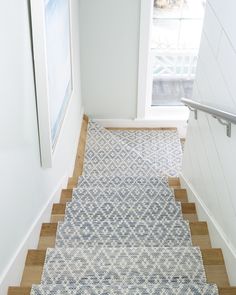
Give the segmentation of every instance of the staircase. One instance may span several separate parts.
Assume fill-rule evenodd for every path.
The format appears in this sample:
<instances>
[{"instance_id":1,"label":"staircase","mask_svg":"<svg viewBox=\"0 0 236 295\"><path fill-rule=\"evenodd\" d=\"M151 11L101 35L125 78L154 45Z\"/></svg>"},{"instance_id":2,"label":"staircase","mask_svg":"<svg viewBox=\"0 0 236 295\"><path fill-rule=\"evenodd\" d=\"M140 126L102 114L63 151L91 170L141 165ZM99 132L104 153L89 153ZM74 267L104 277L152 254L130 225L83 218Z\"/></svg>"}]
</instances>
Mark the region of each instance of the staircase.
<instances>
[{"instance_id":1,"label":"staircase","mask_svg":"<svg viewBox=\"0 0 236 295\"><path fill-rule=\"evenodd\" d=\"M186 190L181 188L178 174L181 167L181 147L176 131L172 129L152 130L107 130L91 121L85 116L83 122L73 178L69 180L67 189L62 191L60 203L53 205L50 223L42 225L41 233L37 250L29 250L20 287L9 287L9 295L31 295L128 294L138 295L157 294L199 294L212 295L218 294L231 295L236 294L236 288L230 287L221 249L215 249L211 247L207 224L198 220L195 204L189 203Z\"/></svg>"}]
</instances>

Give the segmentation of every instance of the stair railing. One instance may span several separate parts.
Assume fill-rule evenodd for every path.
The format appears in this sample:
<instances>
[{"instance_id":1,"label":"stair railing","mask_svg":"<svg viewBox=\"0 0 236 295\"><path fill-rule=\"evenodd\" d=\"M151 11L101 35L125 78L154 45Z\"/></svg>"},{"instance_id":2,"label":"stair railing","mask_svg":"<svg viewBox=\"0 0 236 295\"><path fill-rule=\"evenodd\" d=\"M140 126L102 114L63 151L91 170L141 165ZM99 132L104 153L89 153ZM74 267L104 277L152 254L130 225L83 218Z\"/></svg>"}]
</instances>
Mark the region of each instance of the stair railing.
<instances>
[{"instance_id":1,"label":"stair railing","mask_svg":"<svg viewBox=\"0 0 236 295\"><path fill-rule=\"evenodd\" d=\"M183 104L185 104L190 110L194 112L195 119L197 120L198 116L198 111L201 111L210 114L214 118L218 120L218 122L226 127L226 132L228 137L231 137L231 126L232 124L236 124L236 114L221 110L208 105L202 104L198 102L186 98L182 98L181 100Z\"/></svg>"}]
</instances>

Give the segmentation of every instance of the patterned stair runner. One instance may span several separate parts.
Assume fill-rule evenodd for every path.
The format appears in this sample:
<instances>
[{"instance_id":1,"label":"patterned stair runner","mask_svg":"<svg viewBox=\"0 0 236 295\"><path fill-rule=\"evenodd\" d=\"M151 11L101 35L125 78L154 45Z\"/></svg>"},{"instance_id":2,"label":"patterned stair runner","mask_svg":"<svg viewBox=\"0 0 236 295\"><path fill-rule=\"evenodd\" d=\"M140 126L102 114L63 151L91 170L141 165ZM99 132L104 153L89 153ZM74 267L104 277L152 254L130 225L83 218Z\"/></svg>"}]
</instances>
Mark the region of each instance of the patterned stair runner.
<instances>
[{"instance_id":1,"label":"patterned stair runner","mask_svg":"<svg viewBox=\"0 0 236 295\"><path fill-rule=\"evenodd\" d=\"M131 285L125 286L117 285L119 286L107 286L103 285L87 286L81 286L70 284L72 285L45 285L35 286L31 294L34 295L56 295L60 294L81 295L93 295L97 294L102 295L149 295L208 295L217 295L218 293L217 287L215 285L207 284L177 284L159 285L155 285L157 286L147 284L144 286Z\"/></svg>"},{"instance_id":2,"label":"patterned stair runner","mask_svg":"<svg viewBox=\"0 0 236 295\"><path fill-rule=\"evenodd\" d=\"M116 160L116 163L122 163L124 166L129 165L127 172L123 171L123 173L117 173L119 169L114 169L114 172L119 175L124 174L129 174L128 172L131 166L135 164L135 157L140 160L142 164L149 163L149 169L138 175L157 174L161 175L178 176L181 167L182 157L182 150L178 134L175 130L167 130L163 131L157 130L128 131L124 130L120 131L109 131L109 132L98 124L90 121L89 124L89 131L87 139L87 151L85 157L86 166L89 165L88 172L91 176L90 163L92 167L97 164L97 159L100 165L101 164L100 159L102 158L108 161ZM87 174L87 167L85 167L84 173ZM110 174L106 169L103 173L104 176L106 171ZM140 171L132 171L136 173ZM94 171L94 174L99 174Z\"/></svg>"},{"instance_id":3,"label":"patterned stair runner","mask_svg":"<svg viewBox=\"0 0 236 295\"><path fill-rule=\"evenodd\" d=\"M97 203L89 203L82 204L78 201L74 201L67 203L66 208L65 221L83 222L93 220L99 221L103 221L107 220L112 221L125 220L134 221L143 220L148 221L163 220L174 220L182 218L181 203L179 202L174 203L172 202L151 202L149 203L137 202L133 204L122 202L116 204L109 202L99 204Z\"/></svg>"},{"instance_id":4,"label":"patterned stair runner","mask_svg":"<svg viewBox=\"0 0 236 295\"><path fill-rule=\"evenodd\" d=\"M102 187L100 188L109 187L121 187L121 188L125 187L129 188L133 186L134 186L140 189L144 187L159 189L163 189L161 190L167 189L168 182L167 177L143 177L125 176L121 175L123 176L117 176L113 177L109 176L91 177L92 176L87 177L81 176L78 183L78 187Z\"/></svg>"},{"instance_id":5,"label":"patterned stair runner","mask_svg":"<svg viewBox=\"0 0 236 295\"><path fill-rule=\"evenodd\" d=\"M83 176L79 177L78 185L73 191L72 201L66 204L65 221L58 224L55 249L47 249L41 284L32 287L31 295L146 295L151 294L172 295L176 294L201 295L218 295L218 290L215 284L207 284L200 248L192 246L189 223L183 219L180 203L175 201L174 194L168 186L168 176L177 176L181 166L182 151L177 132L173 130L159 131L108 131L90 120L88 131Z\"/></svg>"},{"instance_id":6,"label":"patterned stair runner","mask_svg":"<svg viewBox=\"0 0 236 295\"><path fill-rule=\"evenodd\" d=\"M113 203L122 202L128 202L128 203L140 201L141 202L159 201L166 202L175 202L175 197L172 190L168 188L164 189L160 188L148 188L150 187L145 188L133 186L131 187L79 187L73 191L73 195L72 200L77 200L82 203L87 202L94 202L103 203L109 201Z\"/></svg>"},{"instance_id":7,"label":"patterned stair runner","mask_svg":"<svg viewBox=\"0 0 236 295\"><path fill-rule=\"evenodd\" d=\"M154 221L150 222L142 221L130 222L127 220L97 222L93 220L92 221L88 221L76 223L70 222L60 222L58 228L56 240L56 247L69 248L86 247L92 247L102 245L102 246L117 247L165 247L192 246L190 230L188 222L183 220L165 221Z\"/></svg>"},{"instance_id":8,"label":"patterned stair runner","mask_svg":"<svg viewBox=\"0 0 236 295\"><path fill-rule=\"evenodd\" d=\"M161 247L157 248L147 247L129 248L103 247L81 248L59 248L47 250L45 265L42 277L42 284L68 284L91 285L103 284L108 285L124 284L125 285L134 284L141 285L147 283L151 284L186 283L205 283L206 279L204 269L202 262L200 249L196 247Z\"/></svg>"}]
</instances>

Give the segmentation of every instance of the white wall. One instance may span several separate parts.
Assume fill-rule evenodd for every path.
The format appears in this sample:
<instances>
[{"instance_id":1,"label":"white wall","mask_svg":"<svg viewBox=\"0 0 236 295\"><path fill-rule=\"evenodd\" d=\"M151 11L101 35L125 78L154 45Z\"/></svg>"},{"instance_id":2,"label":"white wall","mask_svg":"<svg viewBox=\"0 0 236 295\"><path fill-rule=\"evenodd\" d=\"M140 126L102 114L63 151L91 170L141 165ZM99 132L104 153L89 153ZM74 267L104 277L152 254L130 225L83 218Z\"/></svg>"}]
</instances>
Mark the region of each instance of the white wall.
<instances>
[{"instance_id":1,"label":"white wall","mask_svg":"<svg viewBox=\"0 0 236 295\"><path fill-rule=\"evenodd\" d=\"M0 51L0 152L0 235L1 239L0 246L0 274L1 294L6 294L6 285L13 284L17 285L22 274L22 269L27 247L33 247L37 244L39 226L38 222L46 215L47 205L57 197L62 186L72 171L80 129L82 107L81 107L79 75L79 65L78 0L72 0L73 44L73 57L75 84L74 91L54 155L53 168L45 170L41 168L40 161L35 92L34 85L29 18L28 11L28 1L9 0L1 3L0 16L0 38L1 42Z\"/></svg>"},{"instance_id":2,"label":"white wall","mask_svg":"<svg viewBox=\"0 0 236 295\"><path fill-rule=\"evenodd\" d=\"M191 199L197 202L199 214L201 219L206 219L209 223L212 240L215 247L222 247L223 249L228 271L230 278L232 284L236 284L236 175L235 171L236 163L236 126L234 125L232 129L232 138L227 138L225 127L221 125L212 117L199 112L199 119L195 120L192 114L189 123L183 163L183 184L188 188ZM194 99L198 101L218 107L236 113L236 85L235 81L236 73L236 20L235 16L236 4L235 0L230 0L226 2L221 0L209 0L208 2L204 26L204 32L199 57L199 61L194 92Z\"/></svg>"},{"instance_id":3,"label":"white wall","mask_svg":"<svg viewBox=\"0 0 236 295\"><path fill-rule=\"evenodd\" d=\"M80 26L81 48L82 89L82 94L86 113L97 118L127 119L136 118L137 100L138 59L139 49L140 4L140 0L98 0L80 0Z\"/></svg>"}]
</instances>

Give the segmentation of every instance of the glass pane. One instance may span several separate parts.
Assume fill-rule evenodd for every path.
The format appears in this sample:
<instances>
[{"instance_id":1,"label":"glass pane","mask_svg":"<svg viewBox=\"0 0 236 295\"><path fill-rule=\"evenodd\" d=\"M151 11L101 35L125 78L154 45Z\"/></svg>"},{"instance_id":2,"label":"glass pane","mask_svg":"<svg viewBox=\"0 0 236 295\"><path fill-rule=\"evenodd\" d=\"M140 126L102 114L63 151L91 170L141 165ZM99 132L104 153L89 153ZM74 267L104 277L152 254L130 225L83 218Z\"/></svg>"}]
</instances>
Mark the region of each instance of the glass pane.
<instances>
[{"instance_id":1,"label":"glass pane","mask_svg":"<svg viewBox=\"0 0 236 295\"><path fill-rule=\"evenodd\" d=\"M182 9L182 18L195 19L203 19L204 15L205 7L205 0L186 0L183 2L185 2Z\"/></svg>"},{"instance_id":2,"label":"glass pane","mask_svg":"<svg viewBox=\"0 0 236 295\"><path fill-rule=\"evenodd\" d=\"M155 19L153 23L152 38L152 42L151 47L154 48L163 49L167 49L176 48L178 43L179 32L180 28L180 21L178 20Z\"/></svg>"},{"instance_id":3,"label":"glass pane","mask_svg":"<svg viewBox=\"0 0 236 295\"><path fill-rule=\"evenodd\" d=\"M197 55L200 43L205 5L205 0L154 0L153 22L152 43L151 42L153 66L153 105L181 105L180 99L183 97L191 98L197 62Z\"/></svg>"},{"instance_id":4,"label":"glass pane","mask_svg":"<svg viewBox=\"0 0 236 295\"><path fill-rule=\"evenodd\" d=\"M175 18L180 18L182 14L182 12L183 0L178 1L178 3L172 5L169 3L168 5L167 1L160 0L158 1L154 1L154 7L153 14L153 18L168 18L166 19Z\"/></svg>"},{"instance_id":5,"label":"glass pane","mask_svg":"<svg viewBox=\"0 0 236 295\"><path fill-rule=\"evenodd\" d=\"M199 48L201 38L202 28L202 20L199 20L192 19L188 20L183 20L182 19L180 28L179 39L178 48L187 49L193 49L198 50Z\"/></svg>"},{"instance_id":6,"label":"glass pane","mask_svg":"<svg viewBox=\"0 0 236 295\"><path fill-rule=\"evenodd\" d=\"M187 80L183 79L174 80L174 79L163 79L154 78L153 81L153 90L152 105L155 106L174 106L183 105L180 100L181 97L191 98L192 96L193 86L194 80L192 79Z\"/></svg>"}]
</instances>

